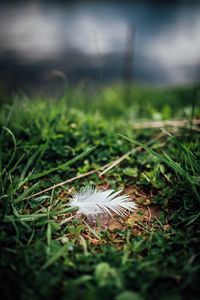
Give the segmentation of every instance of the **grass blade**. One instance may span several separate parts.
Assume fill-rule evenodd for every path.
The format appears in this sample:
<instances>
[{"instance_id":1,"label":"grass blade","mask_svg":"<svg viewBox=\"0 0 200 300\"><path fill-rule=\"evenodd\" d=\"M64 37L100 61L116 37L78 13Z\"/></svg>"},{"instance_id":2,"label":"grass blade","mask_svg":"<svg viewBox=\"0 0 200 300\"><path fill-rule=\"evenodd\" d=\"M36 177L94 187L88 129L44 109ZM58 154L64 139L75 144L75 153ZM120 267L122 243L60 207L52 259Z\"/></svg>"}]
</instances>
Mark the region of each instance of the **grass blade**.
<instances>
[{"instance_id":1,"label":"grass blade","mask_svg":"<svg viewBox=\"0 0 200 300\"><path fill-rule=\"evenodd\" d=\"M53 264L62 256L67 253L67 245L64 245L51 257L50 258L42 267L41 270L44 270Z\"/></svg>"}]
</instances>

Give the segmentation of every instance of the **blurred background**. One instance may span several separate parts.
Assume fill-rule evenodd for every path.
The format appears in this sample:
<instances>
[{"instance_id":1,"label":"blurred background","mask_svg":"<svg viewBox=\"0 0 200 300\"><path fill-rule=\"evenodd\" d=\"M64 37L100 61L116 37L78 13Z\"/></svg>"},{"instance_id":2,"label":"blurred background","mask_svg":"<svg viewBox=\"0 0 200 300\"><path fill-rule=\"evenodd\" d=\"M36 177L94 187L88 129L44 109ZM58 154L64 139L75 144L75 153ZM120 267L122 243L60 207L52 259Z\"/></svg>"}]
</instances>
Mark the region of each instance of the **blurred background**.
<instances>
[{"instance_id":1,"label":"blurred background","mask_svg":"<svg viewBox=\"0 0 200 300\"><path fill-rule=\"evenodd\" d=\"M12 93L18 91L22 91L29 95L49 95L60 96L63 91L63 86L75 86L81 82L93 89L100 85L111 84L118 82L134 82L138 84L158 86L171 86L197 84L199 79L200 59L200 1L191 0L157 1L150 0L145 1L53 1L37 0L39 1L0 1L0 89L5 92Z\"/></svg>"}]
</instances>

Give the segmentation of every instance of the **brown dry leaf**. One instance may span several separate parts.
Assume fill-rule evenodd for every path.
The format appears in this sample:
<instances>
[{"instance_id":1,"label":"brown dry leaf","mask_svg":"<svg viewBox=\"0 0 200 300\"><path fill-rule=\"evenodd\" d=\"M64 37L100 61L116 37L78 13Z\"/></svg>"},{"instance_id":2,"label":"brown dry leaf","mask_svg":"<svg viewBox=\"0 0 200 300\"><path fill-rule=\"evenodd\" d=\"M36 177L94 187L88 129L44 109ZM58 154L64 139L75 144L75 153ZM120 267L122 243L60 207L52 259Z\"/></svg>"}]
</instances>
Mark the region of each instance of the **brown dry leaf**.
<instances>
[{"instance_id":1,"label":"brown dry leaf","mask_svg":"<svg viewBox=\"0 0 200 300\"><path fill-rule=\"evenodd\" d=\"M134 228L132 231L132 235L135 237L137 237L137 236L141 235L141 231L137 230L139 229Z\"/></svg>"},{"instance_id":2,"label":"brown dry leaf","mask_svg":"<svg viewBox=\"0 0 200 300\"><path fill-rule=\"evenodd\" d=\"M168 231L170 229L170 225L168 224L167 224L163 225L163 227L164 231Z\"/></svg>"},{"instance_id":3,"label":"brown dry leaf","mask_svg":"<svg viewBox=\"0 0 200 300\"><path fill-rule=\"evenodd\" d=\"M96 245L100 245L101 242L96 238L92 238L88 236L88 239L91 244Z\"/></svg>"},{"instance_id":4,"label":"brown dry leaf","mask_svg":"<svg viewBox=\"0 0 200 300\"><path fill-rule=\"evenodd\" d=\"M111 218L109 222L109 226L108 227L111 231L115 229L123 229L123 226L120 222L113 218Z\"/></svg>"}]
</instances>

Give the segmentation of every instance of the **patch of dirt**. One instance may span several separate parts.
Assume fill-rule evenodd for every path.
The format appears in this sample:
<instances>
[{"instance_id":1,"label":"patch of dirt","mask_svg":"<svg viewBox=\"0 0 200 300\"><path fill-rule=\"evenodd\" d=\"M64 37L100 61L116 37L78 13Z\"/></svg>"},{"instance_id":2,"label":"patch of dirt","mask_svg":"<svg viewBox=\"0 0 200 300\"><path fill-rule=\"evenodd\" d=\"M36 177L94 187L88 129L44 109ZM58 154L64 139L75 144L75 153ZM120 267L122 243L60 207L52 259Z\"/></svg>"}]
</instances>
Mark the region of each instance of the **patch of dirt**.
<instances>
[{"instance_id":1,"label":"patch of dirt","mask_svg":"<svg viewBox=\"0 0 200 300\"><path fill-rule=\"evenodd\" d=\"M143 226L151 226L152 221L155 217L159 217L160 213L160 210L158 206L154 205L147 206L141 205L139 205L137 209L126 218L122 220L123 219L120 220L116 218L110 218L108 228L111 230L118 229L122 229L128 226L129 227L137 228L141 230L143 229Z\"/></svg>"},{"instance_id":2,"label":"patch of dirt","mask_svg":"<svg viewBox=\"0 0 200 300\"><path fill-rule=\"evenodd\" d=\"M151 204L152 196L152 192L146 193L148 192L144 191L140 188L134 185L130 186L125 189L125 194L135 201L137 205L137 209L132 213L125 219L123 220L119 220L115 218L110 219L109 225L109 229L111 230L118 229L122 229L128 226L128 227L132 227L135 232L139 234L142 230L143 232L143 227L146 226L150 227L153 219L156 217L159 217L160 213L160 209L158 205Z\"/></svg>"}]
</instances>

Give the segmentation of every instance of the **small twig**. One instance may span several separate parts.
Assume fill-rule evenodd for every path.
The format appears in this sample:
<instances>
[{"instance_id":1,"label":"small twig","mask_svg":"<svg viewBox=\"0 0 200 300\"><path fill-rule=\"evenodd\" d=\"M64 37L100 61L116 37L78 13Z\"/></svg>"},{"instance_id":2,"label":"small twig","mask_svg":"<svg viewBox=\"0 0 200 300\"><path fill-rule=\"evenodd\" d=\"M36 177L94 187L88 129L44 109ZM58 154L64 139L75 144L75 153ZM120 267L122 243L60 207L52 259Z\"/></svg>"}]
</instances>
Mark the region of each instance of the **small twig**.
<instances>
[{"instance_id":1,"label":"small twig","mask_svg":"<svg viewBox=\"0 0 200 300\"><path fill-rule=\"evenodd\" d=\"M51 191L51 190L64 185L68 183L70 183L76 180L90 175L97 172L97 170L92 170L86 173L82 174L81 174L75 177L69 179L57 184L45 189L30 196L24 198L24 199L28 199L32 197L34 197L40 195L49 191Z\"/></svg>"},{"instance_id":2,"label":"small twig","mask_svg":"<svg viewBox=\"0 0 200 300\"><path fill-rule=\"evenodd\" d=\"M101 176L111 169L124 160L129 157L129 155L136 151L140 151L142 148L140 147L134 148L136 149L131 150L119 158L96 169L74 177L66 180L62 182L45 189L32 195L26 197L23 199L29 199L33 197L35 197L47 192L51 191L51 190L64 185L70 183L74 181L88 176L94 174L103 169L104 171L99 174L99 176ZM162 137L165 133L161 132L155 139L150 142L152 142Z\"/></svg>"},{"instance_id":3,"label":"small twig","mask_svg":"<svg viewBox=\"0 0 200 300\"><path fill-rule=\"evenodd\" d=\"M51 191L51 190L64 185L70 183L74 181L88 176L98 172L100 170L105 169L105 172L104 171L98 176L102 176L104 173L111 169L129 156L133 151L133 150L132 150L131 150L118 159L104 165L99 168L85 173L66 180L62 182L45 189L32 195L26 197L23 199L27 199L38 196L44 193ZM142 147L140 147L136 148L134 151L138 151L136 150Z\"/></svg>"},{"instance_id":4,"label":"small twig","mask_svg":"<svg viewBox=\"0 0 200 300\"><path fill-rule=\"evenodd\" d=\"M138 147L138 148L132 150L128 152L119 158L110 163L109 165L104 171L99 174L99 176L102 176L103 175L114 167L118 164L124 160L129 157L130 154L134 152L140 150L138 149L142 147Z\"/></svg>"},{"instance_id":5,"label":"small twig","mask_svg":"<svg viewBox=\"0 0 200 300\"><path fill-rule=\"evenodd\" d=\"M107 164L97 169L93 170L90 171L83 174L81 174L72 178L68 179L64 181L54 185L43 190L34 194L24 198L25 199L27 199L40 195L49 191L51 191L51 190L64 185L68 183L70 183L78 179L80 179L88 176L98 172L100 170L104 168L107 168L108 167L110 163Z\"/></svg>"}]
</instances>

